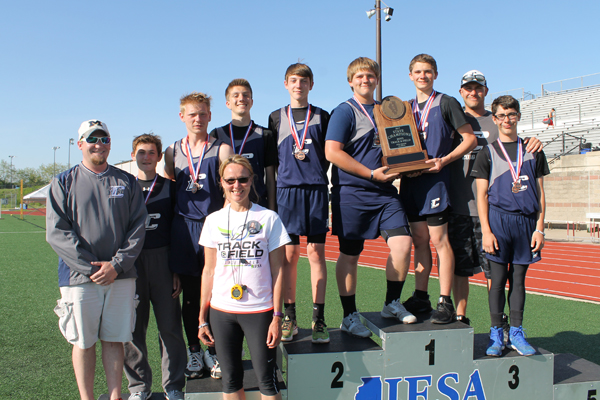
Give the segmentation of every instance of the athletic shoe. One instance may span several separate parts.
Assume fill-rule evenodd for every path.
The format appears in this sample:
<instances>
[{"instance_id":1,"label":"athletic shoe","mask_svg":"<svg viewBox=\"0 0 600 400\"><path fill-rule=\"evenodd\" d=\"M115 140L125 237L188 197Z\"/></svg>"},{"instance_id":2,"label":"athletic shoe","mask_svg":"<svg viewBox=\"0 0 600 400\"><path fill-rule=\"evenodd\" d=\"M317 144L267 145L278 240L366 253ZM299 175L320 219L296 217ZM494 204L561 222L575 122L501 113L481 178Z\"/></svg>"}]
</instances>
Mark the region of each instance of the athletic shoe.
<instances>
[{"instance_id":1,"label":"athletic shoe","mask_svg":"<svg viewBox=\"0 0 600 400\"><path fill-rule=\"evenodd\" d=\"M285 342L293 340L293 336L298 334L298 330L297 321L295 320L291 320L289 316L286 315L285 318L282 323L282 338L281 340Z\"/></svg>"},{"instance_id":2,"label":"athletic shoe","mask_svg":"<svg viewBox=\"0 0 600 400\"><path fill-rule=\"evenodd\" d=\"M153 393L139 392L134 392L136 393L132 393L129 397L129 400L146 400L151 398L152 394Z\"/></svg>"},{"instance_id":3,"label":"athletic shoe","mask_svg":"<svg viewBox=\"0 0 600 400\"><path fill-rule=\"evenodd\" d=\"M209 370L210 376L214 379L221 379L221 368L218 360L216 355L210 354L209 350L205 350L203 357L204 367L208 372Z\"/></svg>"},{"instance_id":4,"label":"athletic shoe","mask_svg":"<svg viewBox=\"0 0 600 400\"><path fill-rule=\"evenodd\" d=\"M502 326L504 334L504 343L508 343L509 341L510 324L509 324L508 320L508 316L504 313L502 313Z\"/></svg>"},{"instance_id":5,"label":"athletic shoe","mask_svg":"<svg viewBox=\"0 0 600 400\"><path fill-rule=\"evenodd\" d=\"M168 400L184 400L184 395L182 391L178 390L173 390L165 392L165 399Z\"/></svg>"},{"instance_id":6,"label":"athletic shoe","mask_svg":"<svg viewBox=\"0 0 600 400\"><path fill-rule=\"evenodd\" d=\"M319 319L312 322L312 343L329 343L330 341L329 334L327 329L327 325L325 324L323 320Z\"/></svg>"},{"instance_id":7,"label":"athletic shoe","mask_svg":"<svg viewBox=\"0 0 600 400\"><path fill-rule=\"evenodd\" d=\"M203 376L203 363L202 359L203 357L202 352L191 352L188 348L188 362L184 372L186 377L192 379L199 378Z\"/></svg>"},{"instance_id":8,"label":"athletic shoe","mask_svg":"<svg viewBox=\"0 0 600 400\"><path fill-rule=\"evenodd\" d=\"M384 304L383 308L381 312L381 316L385 318L396 318L401 322L405 324L411 324L416 322L417 320L415 316L406 310L406 308L401 304L399 300L395 300L387 305Z\"/></svg>"},{"instance_id":9,"label":"athletic shoe","mask_svg":"<svg viewBox=\"0 0 600 400\"><path fill-rule=\"evenodd\" d=\"M429 295L427 295L427 299L423 299L417 298L414 292L413 292L412 296L407 299L403 304L405 309L412 314L421 314L428 313L432 310L431 303L429 300Z\"/></svg>"},{"instance_id":10,"label":"athletic shoe","mask_svg":"<svg viewBox=\"0 0 600 400\"><path fill-rule=\"evenodd\" d=\"M535 349L526 341L524 333L522 326L518 327L510 327L509 339L508 346L515 350L521 355L526 356L530 356L535 354Z\"/></svg>"},{"instance_id":11,"label":"athletic shoe","mask_svg":"<svg viewBox=\"0 0 600 400\"><path fill-rule=\"evenodd\" d=\"M437 309L433 313L431 318L431 322L435 324L447 324L453 322L456 318L455 310L452 301L447 302L441 298L437 305Z\"/></svg>"},{"instance_id":12,"label":"athletic shoe","mask_svg":"<svg viewBox=\"0 0 600 400\"><path fill-rule=\"evenodd\" d=\"M463 315L461 315L456 317L456 320L465 324L471 326L471 323L470 319Z\"/></svg>"},{"instance_id":13,"label":"athletic shoe","mask_svg":"<svg viewBox=\"0 0 600 400\"><path fill-rule=\"evenodd\" d=\"M363 338L369 338L373 333L369 330L361 323L359 313L355 312L344 318L340 328L342 331L347 333L351 335Z\"/></svg>"},{"instance_id":14,"label":"athletic shoe","mask_svg":"<svg viewBox=\"0 0 600 400\"><path fill-rule=\"evenodd\" d=\"M490 339L486 353L489 356L501 356L503 351L505 347L503 337L503 331L502 327L492 327L490 330Z\"/></svg>"}]
</instances>

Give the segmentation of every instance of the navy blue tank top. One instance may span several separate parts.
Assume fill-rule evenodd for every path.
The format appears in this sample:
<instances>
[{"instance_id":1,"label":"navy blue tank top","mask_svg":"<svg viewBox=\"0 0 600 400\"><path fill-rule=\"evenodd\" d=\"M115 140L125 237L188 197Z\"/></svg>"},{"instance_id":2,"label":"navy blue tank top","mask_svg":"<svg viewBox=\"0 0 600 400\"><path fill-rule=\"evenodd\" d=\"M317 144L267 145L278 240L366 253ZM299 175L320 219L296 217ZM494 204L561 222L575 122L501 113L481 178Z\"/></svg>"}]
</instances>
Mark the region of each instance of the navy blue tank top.
<instances>
[{"instance_id":1,"label":"navy blue tank top","mask_svg":"<svg viewBox=\"0 0 600 400\"><path fill-rule=\"evenodd\" d=\"M175 212L183 217L195 220L202 220L211 213L223 207L224 201L223 195L219 183L219 151L222 141L209 136L205 155L200 168L198 182L201 188L193 193L193 183L186 156L183 151L182 144L182 140L176 141L173 147L174 155L173 153L176 189L176 203ZM200 159L200 155L193 158L194 168Z\"/></svg>"},{"instance_id":2,"label":"navy blue tank top","mask_svg":"<svg viewBox=\"0 0 600 400\"><path fill-rule=\"evenodd\" d=\"M327 171L329 164L326 159L324 149L325 140L321 122L321 109L317 107L308 105L311 109L311 115L303 149L305 154L304 160L298 160L294 155L296 144L290 128L289 119L287 113L288 107L281 108L279 114L279 125L277 128L278 135L277 139L278 157L279 163L277 181L277 188L294 187L302 185L328 185ZM307 121L303 123L296 123L296 129L301 132L299 140L303 135L303 129Z\"/></svg>"}]
</instances>

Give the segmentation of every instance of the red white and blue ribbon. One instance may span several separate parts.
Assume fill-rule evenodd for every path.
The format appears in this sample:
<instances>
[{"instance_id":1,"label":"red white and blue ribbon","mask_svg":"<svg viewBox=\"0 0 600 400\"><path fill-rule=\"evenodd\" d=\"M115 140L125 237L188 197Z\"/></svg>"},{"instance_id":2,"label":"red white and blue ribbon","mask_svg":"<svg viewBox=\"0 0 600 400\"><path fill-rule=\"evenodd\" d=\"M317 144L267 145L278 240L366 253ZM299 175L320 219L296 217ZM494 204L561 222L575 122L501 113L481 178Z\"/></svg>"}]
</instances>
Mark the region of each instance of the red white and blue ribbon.
<instances>
[{"instance_id":1,"label":"red white and blue ribbon","mask_svg":"<svg viewBox=\"0 0 600 400\"><path fill-rule=\"evenodd\" d=\"M413 113L417 127L419 132L423 132L424 130L433 101L437 93L433 90L429 97L422 112L419 107L418 98L415 98L413 110L412 109Z\"/></svg>"},{"instance_id":2,"label":"red white and blue ribbon","mask_svg":"<svg viewBox=\"0 0 600 400\"><path fill-rule=\"evenodd\" d=\"M361 103L356 97L357 96L353 96L353 98L360 108L365 115L367 116L371 123L375 131L375 134L379 133L378 132L377 126L371 117Z\"/></svg>"},{"instance_id":3,"label":"red white and blue ribbon","mask_svg":"<svg viewBox=\"0 0 600 400\"><path fill-rule=\"evenodd\" d=\"M153 190L157 180L158 174L156 174L154 179L148 191L148 193L145 198L145 204L147 204L149 198ZM136 180L138 180L138 177L136 177Z\"/></svg>"},{"instance_id":4,"label":"red white and blue ribbon","mask_svg":"<svg viewBox=\"0 0 600 400\"><path fill-rule=\"evenodd\" d=\"M197 182L199 174L200 167L203 160L208 142L209 139L205 142L202 149L202 153L198 162L196 168L194 168L193 161L193 157L190 145L189 144L189 139L186 138L187 156L188 166L190 171L191 177L193 182Z\"/></svg>"},{"instance_id":5,"label":"red white and blue ribbon","mask_svg":"<svg viewBox=\"0 0 600 400\"><path fill-rule=\"evenodd\" d=\"M296 128L296 124L293 117L292 107L289 104L288 109L288 121L291 132L296 144L296 147L300 150L302 150L304 146L307 132L310 119L311 113L310 105L308 105L307 113L305 118L303 131L302 136L302 140L300 140L300 135Z\"/></svg>"},{"instance_id":6,"label":"red white and blue ribbon","mask_svg":"<svg viewBox=\"0 0 600 400\"><path fill-rule=\"evenodd\" d=\"M522 146L522 142L520 138L517 138L518 146L517 150L516 169L513 166L511 161L506 151L504 146L500 140L497 141L500 148L509 166L511 174L513 178L513 182L519 182L520 173L523 161Z\"/></svg>"},{"instance_id":7,"label":"red white and blue ribbon","mask_svg":"<svg viewBox=\"0 0 600 400\"><path fill-rule=\"evenodd\" d=\"M241 154L244 146L249 135L252 130L253 125L253 121L251 121L249 125L246 133L243 139L238 152L235 147L235 142L234 138L233 131L232 123L229 124L229 128L231 143L234 153L235 154Z\"/></svg>"}]
</instances>

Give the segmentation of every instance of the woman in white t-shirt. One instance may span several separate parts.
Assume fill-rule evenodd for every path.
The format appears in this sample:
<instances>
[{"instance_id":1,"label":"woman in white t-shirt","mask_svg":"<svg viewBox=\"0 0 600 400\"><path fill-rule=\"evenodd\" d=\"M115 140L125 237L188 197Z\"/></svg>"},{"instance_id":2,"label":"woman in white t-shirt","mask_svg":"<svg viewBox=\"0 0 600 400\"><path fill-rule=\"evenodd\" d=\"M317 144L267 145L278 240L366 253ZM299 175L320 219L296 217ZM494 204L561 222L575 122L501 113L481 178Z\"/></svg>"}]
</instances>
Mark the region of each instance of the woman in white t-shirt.
<instances>
[{"instance_id":1,"label":"woman in white t-shirt","mask_svg":"<svg viewBox=\"0 0 600 400\"><path fill-rule=\"evenodd\" d=\"M242 353L243 339L246 338L259 384L262 399L281 399L277 383L276 348L281 339L282 297L283 278L282 269L285 244L291 241L278 215L272 211L250 202L249 195L253 187L254 173L247 159L239 155L233 155L222 163L219 170L221 184L229 204L222 209L209 215L205 221L199 242L205 249L205 265L202 276L199 336L203 343L216 348L221 369L225 399L244 399Z\"/></svg>"}]
</instances>

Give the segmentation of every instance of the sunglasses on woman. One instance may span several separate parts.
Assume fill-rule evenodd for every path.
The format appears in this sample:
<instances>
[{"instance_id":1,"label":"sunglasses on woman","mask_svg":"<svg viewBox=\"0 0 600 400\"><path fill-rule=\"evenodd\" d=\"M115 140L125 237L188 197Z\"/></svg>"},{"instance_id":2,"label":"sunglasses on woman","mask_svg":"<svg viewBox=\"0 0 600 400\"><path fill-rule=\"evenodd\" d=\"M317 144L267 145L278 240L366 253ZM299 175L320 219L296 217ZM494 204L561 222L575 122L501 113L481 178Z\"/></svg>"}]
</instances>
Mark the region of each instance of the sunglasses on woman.
<instances>
[{"instance_id":1,"label":"sunglasses on woman","mask_svg":"<svg viewBox=\"0 0 600 400\"><path fill-rule=\"evenodd\" d=\"M241 184L249 183L250 177L238 177L240 178L235 178L223 179L227 184L232 185L237 181Z\"/></svg>"}]
</instances>

